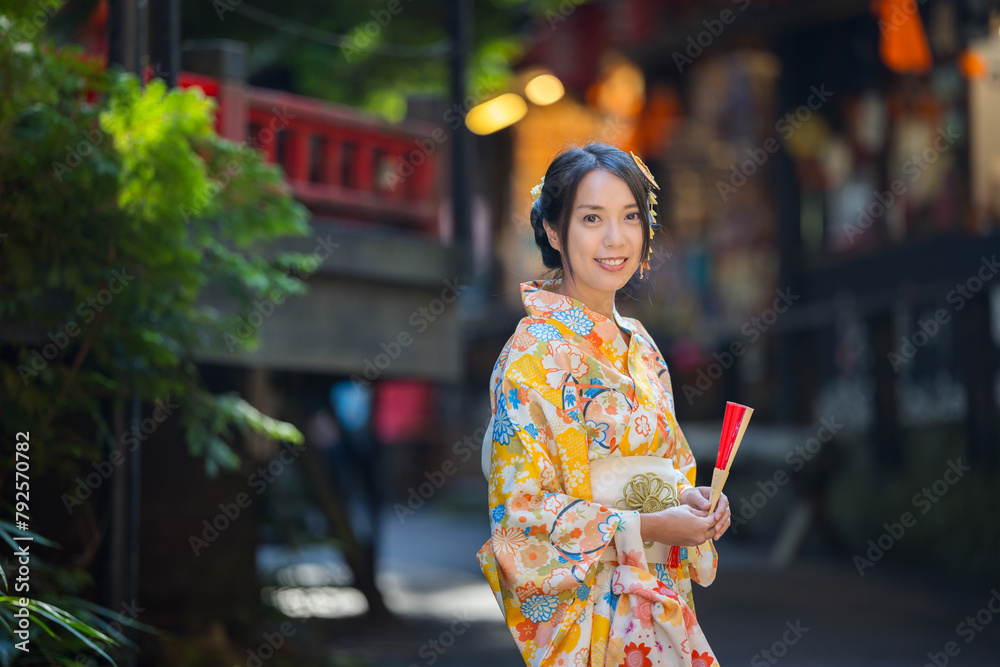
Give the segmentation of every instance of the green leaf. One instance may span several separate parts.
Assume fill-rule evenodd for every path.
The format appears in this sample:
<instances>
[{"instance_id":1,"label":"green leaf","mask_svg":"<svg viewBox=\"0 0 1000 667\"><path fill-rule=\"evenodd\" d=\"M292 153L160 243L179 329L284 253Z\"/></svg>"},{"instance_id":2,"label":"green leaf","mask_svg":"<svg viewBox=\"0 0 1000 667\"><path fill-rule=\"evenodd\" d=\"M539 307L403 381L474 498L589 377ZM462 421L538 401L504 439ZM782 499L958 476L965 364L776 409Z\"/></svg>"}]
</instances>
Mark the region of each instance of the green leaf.
<instances>
[{"instance_id":1,"label":"green leaf","mask_svg":"<svg viewBox=\"0 0 1000 667\"><path fill-rule=\"evenodd\" d=\"M220 409L233 418L242 427L248 427L258 433L278 440L295 444L304 444L304 436L295 426L289 423L276 420L262 413L242 398L234 394L229 394L219 398L218 402Z\"/></svg>"},{"instance_id":2,"label":"green leaf","mask_svg":"<svg viewBox=\"0 0 1000 667\"><path fill-rule=\"evenodd\" d=\"M13 539L12 535L27 537L31 537L33 542L46 546L56 548L61 548L59 544L40 535L30 530L22 530L18 528L12 523L6 521L0 520L0 539L2 539L15 551L20 549L20 542ZM6 587L6 578L4 575L4 583Z\"/></svg>"},{"instance_id":3,"label":"green leaf","mask_svg":"<svg viewBox=\"0 0 1000 667\"><path fill-rule=\"evenodd\" d=\"M93 640L112 646L117 646L118 642L111 637L87 625L59 608L37 600L29 600L28 608L36 613L41 615L60 625L83 642L87 647L99 654L114 665L116 665L115 661L98 646Z\"/></svg>"}]
</instances>

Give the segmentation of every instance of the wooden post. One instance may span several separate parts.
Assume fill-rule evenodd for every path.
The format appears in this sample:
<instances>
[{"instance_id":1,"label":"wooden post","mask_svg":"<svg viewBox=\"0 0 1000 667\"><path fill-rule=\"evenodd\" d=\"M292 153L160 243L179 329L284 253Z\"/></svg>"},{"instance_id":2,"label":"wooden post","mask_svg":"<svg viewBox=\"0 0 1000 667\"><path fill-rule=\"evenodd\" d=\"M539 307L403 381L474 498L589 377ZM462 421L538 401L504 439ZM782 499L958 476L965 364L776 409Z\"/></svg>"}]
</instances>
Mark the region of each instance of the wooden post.
<instances>
[{"instance_id":1,"label":"wooden post","mask_svg":"<svg viewBox=\"0 0 1000 667\"><path fill-rule=\"evenodd\" d=\"M219 91L218 96L220 120L219 135L239 143L248 139L248 113L246 93L246 45L232 40L217 39L219 40L201 40L190 43L184 51L184 65L186 70L215 77L219 80Z\"/></svg>"}]
</instances>

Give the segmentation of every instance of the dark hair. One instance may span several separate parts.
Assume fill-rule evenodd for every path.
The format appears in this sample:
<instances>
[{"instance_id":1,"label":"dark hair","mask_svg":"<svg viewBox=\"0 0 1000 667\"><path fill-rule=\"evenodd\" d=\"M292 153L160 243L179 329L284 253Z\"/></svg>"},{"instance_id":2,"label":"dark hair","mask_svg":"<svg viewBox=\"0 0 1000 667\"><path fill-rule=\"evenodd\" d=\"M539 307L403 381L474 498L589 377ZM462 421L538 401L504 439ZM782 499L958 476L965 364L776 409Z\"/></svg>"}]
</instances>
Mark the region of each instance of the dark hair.
<instances>
[{"instance_id":1,"label":"dark hair","mask_svg":"<svg viewBox=\"0 0 1000 667\"><path fill-rule=\"evenodd\" d=\"M650 211L646 203L651 185L630 155L616 147L601 143L593 143L583 146L566 149L554 158L545 174L541 194L532 206L530 217L536 243L541 251L543 263L549 269L567 268L572 277L573 269L567 255L564 268L561 251L568 251L568 229L573 205L580 181L592 170L603 169L619 177L628 185L638 205L643 231L643 241L641 261L645 261L649 251L651 223L654 231L658 229L658 225L652 223ZM545 219L552 224L563 247L559 249L551 247L544 224Z\"/></svg>"}]
</instances>

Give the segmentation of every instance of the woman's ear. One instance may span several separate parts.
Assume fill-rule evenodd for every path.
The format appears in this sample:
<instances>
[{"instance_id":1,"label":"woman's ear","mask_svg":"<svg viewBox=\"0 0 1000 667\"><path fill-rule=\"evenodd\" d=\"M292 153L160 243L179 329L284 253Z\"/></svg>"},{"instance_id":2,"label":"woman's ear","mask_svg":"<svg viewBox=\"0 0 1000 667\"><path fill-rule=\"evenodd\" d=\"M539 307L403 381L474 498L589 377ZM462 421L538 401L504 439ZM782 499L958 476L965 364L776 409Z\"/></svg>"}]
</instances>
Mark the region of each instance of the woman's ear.
<instances>
[{"instance_id":1,"label":"woman's ear","mask_svg":"<svg viewBox=\"0 0 1000 667\"><path fill-rule=\"evenodd\" d=\"M551 247L556 250L561 252L561 247L559 243L558 234L548 220L543 219L543 224Z\"/></svg>"}]
</instances>

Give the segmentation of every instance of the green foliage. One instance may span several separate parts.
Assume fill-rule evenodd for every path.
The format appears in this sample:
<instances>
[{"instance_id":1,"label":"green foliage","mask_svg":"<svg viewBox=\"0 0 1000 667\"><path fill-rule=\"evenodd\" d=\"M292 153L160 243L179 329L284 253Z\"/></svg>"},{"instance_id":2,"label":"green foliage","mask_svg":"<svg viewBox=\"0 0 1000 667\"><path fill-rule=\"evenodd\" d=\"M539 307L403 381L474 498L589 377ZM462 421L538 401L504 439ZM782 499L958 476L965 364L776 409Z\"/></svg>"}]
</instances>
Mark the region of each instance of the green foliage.
<instances>
[{"instance_id":1,"label":"green foliage","mask_svg":"<svg viewBox=\"0 0 1000 667\"><path fill-rule=\"evenodd\" d=\"M158 400L178 405L190 453L203 456L209 473L239 463L228 444L234 427L297 443L303 438L293 426L266 417L236 395L215 396L204 389L193 358L199 350L220 348L224 334L235 332L240 317L251 311L253 301L280 292L302 294L306 285L288 271L308 266L312 257L293 253L267 259L257 252L278 238L311 234L306 210L293 199L279 167L267 163L255 149L220 138L213 132L214 102L197 90L169 90L158 80L143 88L132 74L103 70L74 49L57 49L25 37L24 20L32 6L4 4L0 12L0 384L2 433L32 432L32 467L54 464L70 470L82 459L100 459L112 432L106 420L107 406L135 393L148 404ZM203 303L208 288L226 295L236 307L227 315ZM249 349L256 343L253 335L244 341Z\"/></svg>"},{"instance_id":2,"label":"green foliage","mask_svg":"<svg viewBox=\"0 0 1000 667\"><path fill-rule=\"evenodd\" d=\"M9 581L4 567L0 567L0 625L0 666L19 665L61 665L79 667L92 664L93 656L99 655L112 664L116 664L109 652L120 645L135 646L120 632L127 626L155 633L155 628L139 622L130 613L113 611L70 594L92 583L84 571L55 568L41 560L35 550L38 545L58 546L36 533L20 530L9 523L0 521L0 539L8 553L13 553L26 543L31 551L31 574L28 582ZM27 608L27 629L19 623L23 617ZM31 537L32 541L18 542L14 537ZM27 630L27 637L15 634L15 630ZM16 646L25 641L26 652ZM16 571L13 563L8 569Z\"/></svg>"},{"instance_id":3,"label":"green foliage","mask_svg":"<svg viewBox=\"0 0 1000 667\"><path fill-rule=\"evenodd\" d=\"M405 116L409 96L450 98L448 49L439 48L436 55L396 55L401 48L422 54L448 44L446 4L442 2L356 0L352 2L315 2L257 3L254 7L292 23L288 25L241 13L238 6L228 11L222 7L240 3L184 3L182 15L182 34L189 39L225 38L251 44L250 83L279 89L368 110L394 123ZM467 77L467 94L475 104L508 90L516 62L526 50L566 25L565 19L590 0L486 0L472 3L472 38Z\"/></svg>"}]
</instances>

